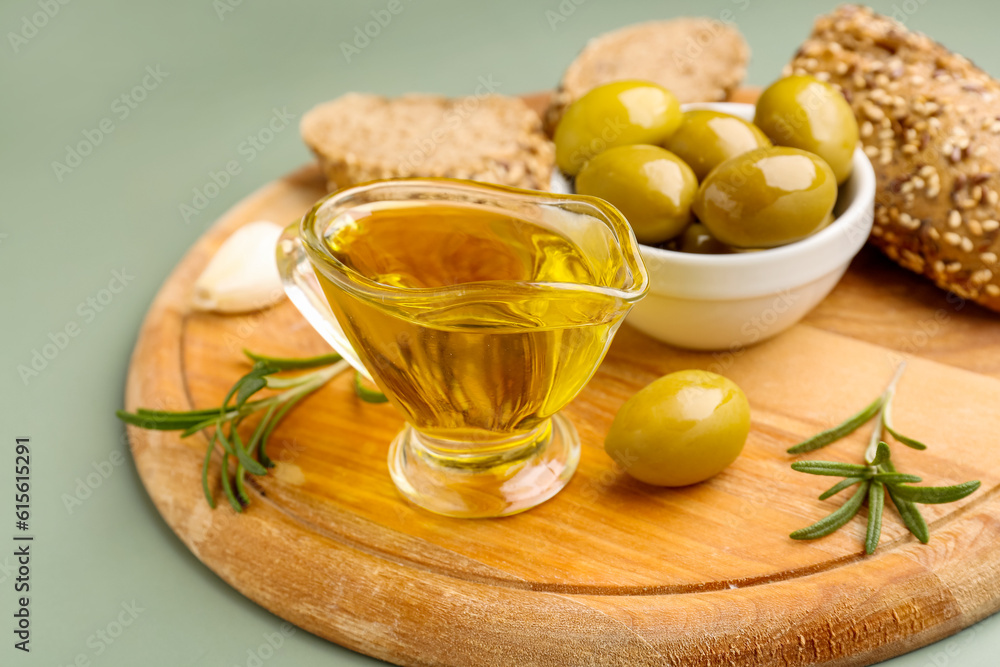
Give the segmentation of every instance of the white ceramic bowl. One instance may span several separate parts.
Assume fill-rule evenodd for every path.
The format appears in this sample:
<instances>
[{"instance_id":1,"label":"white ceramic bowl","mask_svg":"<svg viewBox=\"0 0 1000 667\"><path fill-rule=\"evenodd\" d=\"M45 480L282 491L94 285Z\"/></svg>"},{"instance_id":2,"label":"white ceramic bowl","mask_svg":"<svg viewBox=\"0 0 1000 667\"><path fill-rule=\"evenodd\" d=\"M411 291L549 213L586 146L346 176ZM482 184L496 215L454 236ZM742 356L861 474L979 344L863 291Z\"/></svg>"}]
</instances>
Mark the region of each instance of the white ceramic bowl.
<instances>
[{"instance_id":1,"label":"white ceramic bowl","mask_svg":"<svg viewBox=\"0 0 1000 667\"><path fill-rule=\"evenodd\" d=\"M708 255L684 253L643 246L641 251L650 279L649 294L633 307L626 321L648 335L675 346L701 350L738 349L767 339L791 327L828 295L864 244L872 227L875 186L874 169L859 147L854 153L852 175L842 186L835 211L836 219L827 227L806 239L784 246L757 252L723 255ZM752 121L755 106L748 103L686 104L684 108L703 108L721 111Z\"/></svg>"}]
</instances>

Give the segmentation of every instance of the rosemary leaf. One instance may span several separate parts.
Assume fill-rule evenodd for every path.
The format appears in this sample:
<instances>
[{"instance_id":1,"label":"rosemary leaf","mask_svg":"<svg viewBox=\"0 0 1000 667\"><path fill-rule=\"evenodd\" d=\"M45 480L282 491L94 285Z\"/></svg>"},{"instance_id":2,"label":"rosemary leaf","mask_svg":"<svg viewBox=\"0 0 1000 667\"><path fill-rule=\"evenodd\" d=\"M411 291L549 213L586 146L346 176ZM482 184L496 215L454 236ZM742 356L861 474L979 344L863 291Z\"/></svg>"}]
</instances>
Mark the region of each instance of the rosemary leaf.
<instances>
[{"instance_id":1,"label":"rosemary leaf","mask_svg":"<svg viewBox=\"0 0 1000 667\"><path fill-rule=\"evenodd\" d=\"M921 477L909 474L905 474L896 472L880 472L873 475L871 479L886 484L892 484L915 483L922 481Z\"/></svg>"},{"instance_id":2,"label":"rosemary leaf","mask_svg":"<svg viewBox=\"0 0 1000 667\"><path fill-rule=\"evenodd\" d=\"M875 455L870 462L870 465L877 467L882 465L886 462L890 460L891 453L888 444L883 441L879 441L877 447Z\"/></svg>"},{"instance_id":3,"label":"rosemary leaf","mask_svg":"<svg viewBox=\"0 0 1000 667\"><path fill-rule=\"evenodd\" d=\"M211 458L217 438L214 432L210 439L204 458L202 470L202 485L204 494L209 505L213 510L217 506L208 481L208 476Z\"/></svg>"},{"instance_id":4,"label":"rosemary leaf","mask_svg":"<svg viewBox=\"0 0 1000 667\"><path fill-rule=\"evenodd\" d=\"M218 422L220 418L217 410L215 415L210 418L194 424L186 428L181 435L182 439L188 437L199 431L209 427ZM226 419L232 418L237 413L233 412L230 412L222 417Z\"/></svg>"},{"instance_id":5,"label":"rosemary leaf","mask_svg":"<svg viewBox=\"0 0 1000 667\"><path fill-rule=\"evenodd\" d=\"M795 454L800 454L816 450L844 437L854 431L873 417L881 409L884 397L880 396L859 412L839 425L818 434L788 449L786 453Z\"/></svg>"},{"instance_id":6,"label":"rosemary leaf","mask_svg":"<svg viewBox=\"0 0 1000 667\"><path fill-rule=\"evenodd\" d=\"M263 435L267 428L268 424L279 406L278 404L273 404L268 409L263 418L259 421L251 438L247 445L248 455L252 457L262 441ZM260 452L258 456L260 462L266 469L274 466L273 462L268 458L264 452L263 448L260 448Z\"/></svg>"},{"instance_id":7,"label":"rosemary leaf","mask_svg":"<svg viewBox=\"0 0 1000 667\"><path fill-rule=\"evenodd\" d=\"M276 373L278 369L268 366L266 363L258 361L249 372L240 379L233 388L236 390L235 395L235 409L240 410L251 396L258 391L267 386L266 376ZM229 395L223 402L223 409L227 407Z\"/></svg>"},{"instance_id":8,"label":"rosemary leaf","mask_svg":"<svg viewBox=\"0 0 1000 667\"><path fill-rule=\"evenodd\" d=\"M892 435L894 439L907 446L917 450L927 450L927 445L921 442L903 435L891 427L887 422L885 426L887 432Z\"/></svg>"},{"instance_id":9,"label":"rosemary leaf","mask_svg":"<svg viewBox=\"0 0 1000 667\"><path fill-rule=\"evenodd\" d=\"M888 494L896 508L904 524L913 535L921 542L925 544L929 542L929 529L918 507L912 502L899 498L894 487L890 485L887 488Z\"/></svg>"},{"instance_id":10,"label":"rosemary leaf","mask_svg":"<svg viewBox=\"0 0 1000 667\"><path fill-rule=\"evenodd\" d=\"M818 497L821 500L825 500L839 493L845 489L853 485L864 481L864 479L860 477L847 477L833 486Z\"/></svg>"},{"instance_id":11,"label":"rosemary leaf","mask_svg":"<svg viewBox=\"0 0 1000 667\"><path fill-rule=\"evenodd\" d=\"M262 475L266 474L266 468L259 462L253 459L248 455L237 429L237 424L231 424L230 437L238 463L244 467L248 471L256 475Z\"/></svg>"},{"instance_id":12,"label":"rosemary leaf","mask_svg":"<svg viewBox=\"0 0 1000 667\"><path fill-rule=\"evenodd\" d=\"M215 436L222 446L225 453L236 458L236 454L230 441L224 431L224 423L221 418L216 421L215 428Z\"/></svg>"},{"instance_id":13,"label":"rosemary leaf","mask_svg":"<svg viewBox=\"0 0 1000 667\"><path fill-rule=\"evenodd\" d=\"M237 463L236 469L234 477L236 494L243 507L250 505L250 498L245 486L245 475L246 471L243 465L239 463Z\"/></svg>"},{"instance_id":14,"label":"rosemary leaf","mask_svg":"<svg viewBox=\"0 0 1000 667\"><path fill-rule=\"evenodd\" d=\"M249 377L242 383L238 392L237 391L235 409L240 410L245 404L251 395L267 386L267 380L263 377Z\"/></svg>"},{"instance_id":15,"label":"rosemary leaf","mask_svg":"<svg viewBox=\"0 0 1000 667\"><path fill-rule=\"evenodd\" d=\"M868 519L865 544L866 553L870 555L874 553L880 540L882 525L882 519L884 506L885 488L881 482L874 481L870 484L868 498Z\"/></svg>"},{"instance_id":16,"label":"rosemary leaf","mask_svg":"<svg viewBox=\"0 0 1000 667\"><path fill-rule=\"evenodd\" d=\"M865 478L869 477L872 472L870 466L846 463L826 461L803 461L790 464L792 469L801 472L815 475L852 477L859 476Z\"/></svg>"},{"instance_id":17,"label":"rosemary leaf","mask_svg":"<svg viewBox=\"0 0 1000 667\"><path fill-rule=\"evenodd\" d=\"M224 453L222 461L221 483L226 496L234 510L239 513L243 511L243 507L234 494L229 473L229 455Z\"/></svg>"},{"instance_id":18,"label":"rosemary leaf","mask_svg":"<svg viewBox=\"0 0 1000 667\"><path fill-rule=\"evenodd\" d=\"M894 491L899 498L912 502L924 504L938 504L954 502L968 496L980 488L981 483L977 480L951 486L937 487L919 487L903 485L894 485Z\"/></svg>"},{"instance_id":19,"label":"rosemary leaf","mask_svg":"<svg viewBox=\"0 0 1000 667\"><path fill-rule=\"evenodd\" d=\"M370 403L386 403L388 400L384 393L377 390L373 390L368 388L363 385L363 379L360 372L355 372L354 385L355 393L361 400Z\"/></svg>"},{"instance_id":20,"label":"rosemary leaf","mask_svg":"<svg viewBox=\"0 0 1000 667\"><path fill-rule=\"evenodd\" d=\"M342 359L341 355L334 353L311 357L299 358L287 358L273 357L255 353L245 349L242 351L251 361L264 363L278 371L297 370L309 369L332 365Z\"/></svg>"},{"instance_id":21,"label":"rosemary leaf","mask_svg":"<svg viewBox=\"0 0 1000 667\"><path fill-rule=\"evenodd\" d=\"M185 415L181 414L168 416L156 416L139 413L131 413L124 410L117 410L116 415L122 422L148 430L182 430L202 422L204 418L200 415ZM218 413L216 409L213 413L216 417Z\"/></svg>"},{"instance_id":22,"label":"rosemary leaf","mask_svg":"<svg viewBox=\"0 0 1000 667\"><path fill-rule=\"evenodd\" d=\"M917 440L908 437L895 430L892 420L892 401L894 398L894 392L886 403L884 410L883 419L885 430L895 439L902 444L917 450L924 450L928 447L923 443Z\"/></svg>"},{"instance_id":23,"label":"rosemary leaf","mask_svg":"<svg viewBox=\"0 0 1000 667\"><path fill-rule=\"evenodd\" d=\"M869 484L867 481L862 483L852 497L837 510L810 526L791 533L790 538L800 540L808 540L822 537L831 534L848 522L858 513L868 491Z\"/></svg>"},{"instance_id":24,"label":"rosemary leaf","mask_svg":"<svg viewBox=\"0 0 1000 667\"><path fill-rule=\"evenodd\" d=\"M184 411L167 411L153 410L139 407L135 413L140 416L147 416L151 418L161 418L182 417L211 416L218 413L218 408Z\"/></svg>"}]
</instances>

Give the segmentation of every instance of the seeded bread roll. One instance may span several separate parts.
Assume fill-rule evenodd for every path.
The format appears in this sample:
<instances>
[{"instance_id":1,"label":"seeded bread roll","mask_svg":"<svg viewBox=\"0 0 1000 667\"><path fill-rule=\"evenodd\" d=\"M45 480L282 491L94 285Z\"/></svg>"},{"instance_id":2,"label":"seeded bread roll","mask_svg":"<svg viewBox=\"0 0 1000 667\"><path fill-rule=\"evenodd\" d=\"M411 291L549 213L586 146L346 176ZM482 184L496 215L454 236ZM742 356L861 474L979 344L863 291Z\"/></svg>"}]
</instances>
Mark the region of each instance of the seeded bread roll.
<instances>
[{"instance_id":1,"label":"seeded bread roll","mask_svg":"<svg viewBox=\"0 0 1000 667\"><path fill-rule=\"evenodd\" d=\"M548 190L554 163L554 148L542 131L539 117L518 98L490 95L450 99L438 96L414 94L392 99L370 94L351 93L313 108L303 117L300 127L303 139L319 158L331 191L368 180L404 177L448 177L469 179L537 190Z\"/></svg>"},{"instance_id":2,"label":"seeded bread roll","mask_svg":"<svg viewBox=\"0 0 1000 667\"><path fill-rule=\"evenodd\" d=\"M592 39L567 69L545 115L545 129L551 136L566 106L597 86L618 80L637 79L652 81L668 88L682 103L722 101L743 81L750 52L748 45L738 30L730 24L705 18L679 18L671 20L647 22L628 26Z\"/></svg>"},{"instance_id":3,"label":"seeded bread roll","mask_svg":"<svg viewBox=\"0 0 1000 667\"><path fill-rule=\"evenodd\" d=\"M902 266L932 279L942 288L1000 311L1000 177L1000 84L963 57L953 53L922 34L908 31L901 23L862 7L847 5L817 20L812 36L803 44L788 68L792 73L813 75L839 87L853 107L859 123L864 150L874 164L878 179L872 242Z\"/></svg>"}]
</instances>

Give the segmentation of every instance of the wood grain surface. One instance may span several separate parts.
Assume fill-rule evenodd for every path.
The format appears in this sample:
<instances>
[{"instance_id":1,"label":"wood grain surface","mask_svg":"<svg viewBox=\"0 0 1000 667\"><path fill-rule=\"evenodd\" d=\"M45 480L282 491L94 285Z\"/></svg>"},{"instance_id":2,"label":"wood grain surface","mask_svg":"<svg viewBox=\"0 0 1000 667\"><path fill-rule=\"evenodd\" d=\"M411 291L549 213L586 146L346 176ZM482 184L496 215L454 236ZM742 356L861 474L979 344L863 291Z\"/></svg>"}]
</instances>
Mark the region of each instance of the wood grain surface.
<instances>
[{"instance_id":1,"label":"wood grain surface","mask_svg":"<svg viewBox=\"0 0 1000 667\"><path fill-rule=\"evenodd\" d=\"M197 557L247 597L309 631L361 652L403 665L865 665L948 636L1000 608L1000 460L996 436L1000 427L1000 326L996 315L949 295L865 249L835 291L802 324L762 345L720 353L692 353L669 348L624 325L594 380L566 410L580 432L584 452L578 473L559 496L528 512L501 520L461 520L435 516L410 506L395 492L386 467L387 447L403 421L391 406L364 404L354 397L347 373L302 403L277 429L269 452L279 465L265 478L253 478L251 507L239 516L224 503L211 511L200 494L200 460L207 442L200 434L185 440L170 432L129 430L134 457L145 486L166 521ZM247 366L239 351L245 347L277 356L322 353L328 348L288 301L266 311L234 317L191 312L188 306L193 282L214 251L233 230L254 219L292 222L323 194L320 173L311 165L256 192L221 219L183 259L152 304L135 349L126 392L126 408L188 409L215 406ZM901 357L911 360L896 401L896 426L931 445L925 453L894 446L898 467L936 485L981 478L984 488L963 502L924 508L933 534L929 545L918 544L887 509L882 546L874 557L863 555L864 512L841 531L816 542L795 542L786 536L831 511L844 499L816 500L831 480L791 472L786 447L858 410L881 391ZM746 391L752 407L753 427L743 454L730 468L706 483L676 490L648 487L625 476L602 450L603 437L618 407L629 395L665 372L701 367L727 374ZM859 461L868 436L864 430L822 452L820 458Z\"/></svg>"}]
</instances>

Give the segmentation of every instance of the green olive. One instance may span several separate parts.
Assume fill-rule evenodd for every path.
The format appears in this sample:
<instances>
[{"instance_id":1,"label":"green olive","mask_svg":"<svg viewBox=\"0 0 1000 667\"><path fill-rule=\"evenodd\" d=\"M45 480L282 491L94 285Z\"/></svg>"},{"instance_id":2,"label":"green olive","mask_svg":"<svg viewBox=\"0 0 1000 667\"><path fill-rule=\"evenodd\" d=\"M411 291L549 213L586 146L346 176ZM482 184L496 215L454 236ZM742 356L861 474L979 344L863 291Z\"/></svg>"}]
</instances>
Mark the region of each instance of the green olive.
<instances>
[{"instance_id":1,"label":"green olive","mask_svg":"<svg viewBox=\"0 0 1000 667\"><path fill-rule=\"evenodd\" d=\"M619 209L629 222L638 241L645 244L659 243L678 235L691 221L691 206L698 189L697 179L690 167L677 156L658 146L640 144L612 148L591 159L577 177L575 184L577 193L599 197L606 200Z\"/></svg>"},{"instance_id":2,"label":"green olive","mask_svg":"<svg viewBox=\"0 0 1000 667\"><path fill-rule=\"evenodd\" d=\"M851 107L843 95L829 84L808 76L791 76L776 81L762 93L757 103L754 123L777 145L799 148L817 154L829 164L836 176L838 184L842 183L851 175L853 154L859 139L858 125Z\"/></svg>"},{"instance_id":3,"label":"green olive","mask_svg":"<svg viewBox=\"0 0 1000 667\"><path fill-rule=\"evenodd\" d=\"M684 231L680 238L680 242L678 248L681 252L700 254L727 254L731 252L729 248L715 238L703 224L695 222L688 226Z\"/></svg>"},{"instance_id":4,"label":"green olive","mask_svg":"<svg viewBox=\"0 0 1000 667\"><path fill-rule=\"evenodd\" d=\"M698 218L720 242L735 248L766 248L787 244L804 238L824 227L837 198L837 185L832 169L818 156L800 149L774 146L757 149L732 158L720 165L702 182L692 208Z\"/></svg>"},{"instance_id":5,"label":"green olive","mask_svg":"<svg viewBox=\"0 0 1000 667\"><path fill-rule=\"evenodd\" d=\"M736 459L742 450L750 428L750 408L745 394L734 382L718 374L700 370L685 370L666 375L647 386L627 400L616 416L605 439L605 450L628 474L646 483L662 486L684 486L702 481L719 473Z\"/></svg>"},{"instance_id":6,"label":"green olive","mask_svg":"<svg viewBox=\"0 0 1000 667\"><path fill-rule=\"evenodd\" d=\"M685 112L679 127L665 144L666 148L677 155L691 166L700 181L715 167L730 158L753 149L771 145L771 141L759 128L741 118L717 111L699 109Z\"/></svg>"},{"instance_id":7,"label":"green olive","mask_svg":"<svg viewBox=\"0 0 1000 667\"><path fill-rule=\"evenodd\" d=\"M634 144L662 144L677 128L681 121L680 103L669 90L650 82L630 80L613 82L593 89L571 104L566 110L555 131L556 162L561 171L572 176L576 175L589 159L605 150L618 146Z\"/></svg>"}]
</instances>

